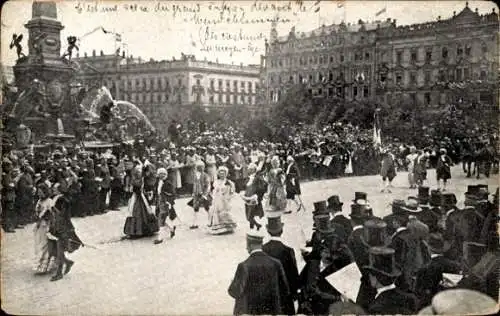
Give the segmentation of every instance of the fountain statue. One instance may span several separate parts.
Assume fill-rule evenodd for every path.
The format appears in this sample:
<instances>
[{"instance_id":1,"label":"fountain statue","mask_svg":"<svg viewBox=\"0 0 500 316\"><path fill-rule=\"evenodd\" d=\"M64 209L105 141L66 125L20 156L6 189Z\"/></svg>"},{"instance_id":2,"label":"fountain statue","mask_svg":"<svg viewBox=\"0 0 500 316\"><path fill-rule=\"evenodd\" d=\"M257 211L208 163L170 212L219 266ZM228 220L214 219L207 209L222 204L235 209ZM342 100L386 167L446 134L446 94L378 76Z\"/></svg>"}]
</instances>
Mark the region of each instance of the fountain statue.
<instances>
[{"instance_id":1,"label":"fountain statue","mask_svg":"<svg viewBox=\"0 0 500 316\"><path fill-rule=\"evenodd\" d=\"M75 82L75 76L80 66L71 60L73 49L79 50L76 37L72 36L67 37L68 45L65 53L61 56L61 45L60 32L64 27L57 19L56 3L52 1L35 1L32 5L32 18L24 25L28 30L28 55L23 54L21 43L23 35L14 34L10 45L11 49L15 47L18 58L14 67L14 85L2 87L6 98L2 119L5 124L5 130L11 137L16 138L18 146L25 147L34 143L61 143L65 145L90 139L95 140L116 141L120 138L109 134L120 132L122 137L130 138L131 126L143 125L146 130L154 129L142 112L132 104L125 104L121 101L114 101L107 89L96 89L100 94L92 94L96 91L87 91ZM115 105L114 111L121 114L111 116L110 121L104 124L99 120L102 105L111 102ZM126 136L122 135L124 130L127 130ZM122 114L128 111L133 114Z\"/></svg>"}]
</instances>

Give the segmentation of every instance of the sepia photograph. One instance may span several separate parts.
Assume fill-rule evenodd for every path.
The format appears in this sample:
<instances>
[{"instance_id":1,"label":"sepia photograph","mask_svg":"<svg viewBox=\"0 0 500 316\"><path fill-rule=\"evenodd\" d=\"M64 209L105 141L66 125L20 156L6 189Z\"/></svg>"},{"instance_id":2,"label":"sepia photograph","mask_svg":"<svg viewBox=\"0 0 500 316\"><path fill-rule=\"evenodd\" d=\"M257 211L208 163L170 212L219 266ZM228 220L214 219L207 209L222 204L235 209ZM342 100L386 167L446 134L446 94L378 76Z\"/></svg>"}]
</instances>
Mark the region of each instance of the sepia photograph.
<instances>
[{"instance_id":1,"label":"sepia photograph","mask_svg":"<svg viewBox=\"0 0 500 316\"><path fill-rule=\"evenodd\" d=\"M230 0L169 1L127 0L78 1L12 0L1 4L0 47L0 200L0 298L2 312L12 315L492 315L499 313L500 259L499 227L499 8L494 1Z\"/></svg>"}]
</instances>

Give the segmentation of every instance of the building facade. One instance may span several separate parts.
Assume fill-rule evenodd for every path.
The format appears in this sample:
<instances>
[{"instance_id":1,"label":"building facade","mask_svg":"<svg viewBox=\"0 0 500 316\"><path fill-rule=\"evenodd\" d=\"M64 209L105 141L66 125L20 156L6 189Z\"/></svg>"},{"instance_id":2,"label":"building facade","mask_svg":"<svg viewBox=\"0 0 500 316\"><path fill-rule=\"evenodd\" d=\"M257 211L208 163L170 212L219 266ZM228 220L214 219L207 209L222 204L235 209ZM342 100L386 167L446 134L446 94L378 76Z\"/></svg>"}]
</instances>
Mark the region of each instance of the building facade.
<instances>
[{"instance_id":1,"label":"building facade","mask_svg":"<svg viewBox=\"0 0 500 316\"><path fill-rule=\"evenodd\" d=\"M387 103L408 102L425 105L436 106L457 102L475 102L498 104L498 15L494 12L482 15L471 10L467 3L463 10L449 19L421 24L405 26L397 26L395 20L376 21L368 24L360 19L357 24L346 24L323 26L308 33L297 33L293 27L287 36L278 37L275 26L271 28L270 41L266 45L266 54L261 61L265 100L269 103L279 102L288 88L295 84L303 84L314 97L337 98L348 100L360 100L367 99Z\"/></svg>"},{"instance_id":2,"label":"building facade","mask_svg":"<svg viewBox=\"0 0 500 316\"><path fill-rule=\"evenodd\" d=\"M146 61L122 55L106 55L102 53L97 56L94 51L92 56L78 57L74 59L79 65L80 69L78 80L87 88L94 86L106 86L116 100L128 101L138 106L150 119L155 126L162 127L165 120L164 114L168 108L174 105L181 106L199 105L208 108L219 108L235 106L240 107L246 107L253 112L261 111L257 103L257 92L260 88L259 65L232 65L204 60L199 62L194 56L183 54L179 60L159 61L152 60Z\"/></svg>"}]
</instances>

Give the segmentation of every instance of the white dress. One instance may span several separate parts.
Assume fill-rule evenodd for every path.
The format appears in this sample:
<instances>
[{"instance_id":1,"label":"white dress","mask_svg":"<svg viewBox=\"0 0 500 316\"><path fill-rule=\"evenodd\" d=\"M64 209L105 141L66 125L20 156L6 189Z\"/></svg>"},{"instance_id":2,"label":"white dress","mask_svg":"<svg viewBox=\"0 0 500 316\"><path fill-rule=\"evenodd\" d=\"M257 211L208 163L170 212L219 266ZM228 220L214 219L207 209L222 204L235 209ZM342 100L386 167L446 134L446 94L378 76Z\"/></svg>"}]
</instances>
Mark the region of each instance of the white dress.
<instances>
[{"instance_id":1,"label":"white dress","mask_svg":"<svg viewBox=\"0 0 500 316\"><path fill-rule=\"evenodd\" d=\"M234 183L229 180L222 180L218 179L214 181L213 198L213 203L211 208L209 217L210 233L216 235L228 233L232 233L236 225L230 214L230 203L235 191Z\"/></svg>"},{"instance_id":2,"label":"white dress","mask_svg":"<svg viewBox=\"0 0 500 316\"><path fill-rule=\"evenodd\" d=\"M49 240L47 236L50 226L51 210L53 203L51 197L43 200L38 200L35 210L37 217L37 221L34 227L34 249L35 253L34 268L34 272L41 274L50 272L55 266L55 257L51 256L51 252L49 248Z\"/></svg>"}]
</instances>

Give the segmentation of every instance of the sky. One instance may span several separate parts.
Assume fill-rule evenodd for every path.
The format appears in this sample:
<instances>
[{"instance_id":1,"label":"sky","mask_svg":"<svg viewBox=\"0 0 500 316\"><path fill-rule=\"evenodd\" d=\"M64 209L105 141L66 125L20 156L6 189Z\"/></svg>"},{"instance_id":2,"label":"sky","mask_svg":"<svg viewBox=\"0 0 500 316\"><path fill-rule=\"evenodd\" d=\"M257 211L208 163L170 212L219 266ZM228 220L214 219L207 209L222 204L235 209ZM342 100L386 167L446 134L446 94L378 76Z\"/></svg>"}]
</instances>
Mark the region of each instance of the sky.
<instances>
[{"instance_id":1,"label":"sky","mask_svg":"<svg viewBox=\"0 0 500 316\"><path fill-rule=\"evenodd\" d=\"M384 20L388 18L396 19L398 25L403 25L437 20L438 15L443 19L452 17L455 10L457 14L465 7L465 1L305 1L300 5L293 1L136 1L57 1L58 18L65 28L61 32L61 50L67 49L66 37L72 35L79 38L80 57L86 51L90 56L93 50L110 54L120 47L129 55L147 60L170 60L174 57L180 59L181 53L194 54L198 60L206 59L231 64L260 64L260 54L264 54L264 39L269 37L272 19L278 20L277 29L279 36L286 35L293 26L297 32L306 32L325 24L339 23L344 20L348 23L356 23L360 19L367 21ZM12 0L3 5L1 12L1 42L0 59L3 65L14 65L16 58L15 50L8 50L13 33L25 35L21 45L27 53L28 32L24 25L31 17L32 1ZM478 8L480 14L490 13L494 7L497 13L498 9L494 2L484 1L469 1L469 7L474 10ZM115 41L116 37L110 33L104 33L102 29L120 34L121 42Z\"/></svg>"}]
</instances>

